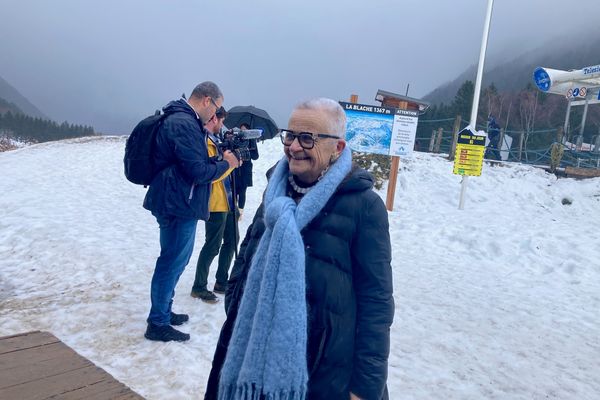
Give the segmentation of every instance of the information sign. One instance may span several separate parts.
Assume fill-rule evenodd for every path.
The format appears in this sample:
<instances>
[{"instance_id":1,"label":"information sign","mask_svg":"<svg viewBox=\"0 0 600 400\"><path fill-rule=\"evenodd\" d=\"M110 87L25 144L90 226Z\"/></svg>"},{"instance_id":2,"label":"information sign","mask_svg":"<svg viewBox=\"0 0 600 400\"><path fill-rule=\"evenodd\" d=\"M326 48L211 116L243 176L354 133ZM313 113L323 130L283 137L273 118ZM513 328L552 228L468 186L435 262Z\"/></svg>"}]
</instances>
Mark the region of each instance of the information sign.
<instances>
[{"instance_id":1,"label":"information sign","mask_svg":"<svg viewBox=\"0 0 600 400\"><path fill-rule=\"evenodd\" d=\"M476 176L480 176L484 157L486 136L478 135L470 130L469 127L458 133L458 136L453 173L459 175Z\"/></svg>"},{"instance_id":2,"label":"information sign","mask_svg":"<svg viewBox=\"0 0 600 400\"><path fill-rule=\"evenodd\" d=\"M346 113L347 121L346 140L352 150L363 152L395 156L407 155L413 152L418 120L418 113L414 111L385 107L352 103L340 102Z\"/></svg>"}]
</instances>

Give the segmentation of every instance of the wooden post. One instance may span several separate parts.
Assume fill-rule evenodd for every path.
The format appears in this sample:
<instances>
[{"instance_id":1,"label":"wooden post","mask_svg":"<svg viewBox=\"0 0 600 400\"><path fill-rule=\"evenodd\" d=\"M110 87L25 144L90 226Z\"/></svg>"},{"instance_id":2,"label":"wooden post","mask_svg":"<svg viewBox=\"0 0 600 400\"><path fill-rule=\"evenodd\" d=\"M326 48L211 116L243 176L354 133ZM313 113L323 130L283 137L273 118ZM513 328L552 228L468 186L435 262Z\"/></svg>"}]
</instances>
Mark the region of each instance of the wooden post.
<instances>
[{"instance_id":1,"label":"wooden post","mask_svg":"<svg viewBox=\"0 0 600 400\"><path fill-rule=\"evenodd\" d=\"M449 160L452 161L454 160L455 156L458 134L460 130L461 122L461 115L458 115L455 120L453 128L453 137L451 147L449 153Z\"/></svg>"},{"instance_id":2,"label":"wooden post","mask_svg":"<svg viewBox=\"0 0 600 400\"><path fill-rule=\"evenodd\" d=\"M524 140L524 133L522 130L520 134L519 145L519 149L518 158L520 162L522 159L522 152Z\"/></svg>"},{"instance_id":3,"label":"wooden post","mask_svg":"<svg viewBox=\"0 0 600 400\"><path fill-rule=\"evenodd\" d=\"M396 156L392 156L390 168L390 174L388 183L388 187L386 201L386 207L388 211L393 211L395 191L400 161L400 157ZM405 101L400 101L398 104L398 108L406 110L408 107L408 103ZM384 106L389 106L385 101L381 103Z\"/></svg>"},{"instance_id":4,"label":"wooden post","mask_svg":"<svg viewBox=\"0 0 600 400\"><path fill-rule=\"evenodd\" d=\"M398 174L399 167L400 157L396 156L392 156L391 164L390 168L390 172L386 202L386 207L388 211L393 211L394 200L396 183Z\"/></svg>"},{"instance_id":5,"label":"wooden post","mask_svg":"<svg viewBox=\"0 0 600 400\"><path fill-rule=\"evenodd\" d=\"M350 103L357 103L358 101L358 95L354 94L353 93L350 97Z\"/></svg>"},{"instance_id":6,"label":"wooden post","mask_svg":"<svg viewBox=\"0 0 600 400\"><path fill-rule=\"evenodd\" d=\"M436 153L440 153L441 142L443 137L443 128L439 127L437 131L437 135L435 143L435 147L434 152Z\"/></svg>"},{"instance_id":7,"label":"wooden post","mask_svg":"<svg viewBox=\"0 0 600 400\"><path fill-rule=\"evenodd\" d=\"M434 146L436 138L436 130L432 130L432 133L429 144L429 148L428 150L430 153L433 152L434 148Z\"/></svg>"}]
</instances>

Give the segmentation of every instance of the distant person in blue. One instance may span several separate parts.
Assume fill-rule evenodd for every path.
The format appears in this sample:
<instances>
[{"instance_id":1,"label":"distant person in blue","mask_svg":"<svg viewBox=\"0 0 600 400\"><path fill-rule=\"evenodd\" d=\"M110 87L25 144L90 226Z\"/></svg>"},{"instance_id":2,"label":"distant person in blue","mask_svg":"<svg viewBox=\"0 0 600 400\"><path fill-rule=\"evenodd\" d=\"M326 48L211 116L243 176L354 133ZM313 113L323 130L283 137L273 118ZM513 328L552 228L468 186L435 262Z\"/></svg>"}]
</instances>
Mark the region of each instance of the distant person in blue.
<instances>
[{"instance_id":1,"label":"distant person in blue","mask_svg":"<svg viewBox=\"0 0 600 400\"><path fill-rule=\"evenodd\" d=\"M247 232L232 270L225 297L226 319L219 338L204 400L257 399L331 400L364 399L375 400L388 399L386 387L391 326L394 313L391 260L391 249L387 211L382 200L373 190L373 178L369 173L353 164L350 150L345 142L346 119L344 111L335 100L320 98L301 103L292 112L287 129L281 130L284 157L267 173L269 181L260 206Z\"/></svg>"},{"instance_id":2,"label":"distant person in blue","mask_svg":"<svg viewBox=\"0 0 600 400\"><path fill-rule=\"evenodd\" d=\"M144 201L144 208L150 210L158 222L160 233L160 254L157 260L151 284L151 307L147 322L146 339L158 341L189 341L190 335L172 328L185 322L190 318L185 314L177 314L172 311L172 304L177 283L192 254L198 219L207 220L209 216L208 207L211 183L229 169L237 167L240 162L230 150L223 154L223 159L209 158L207 147L207 133L204 128L204 123L210 120L223 103L223 96L218 86L212 82L203 82L195 87L188 101L183 98L169 103L162 109L167 115L157 134L154 155L156 164L160 170L150 185Z\"/></svg>"},{"instance_id":3,"label":"distant person in blue","mask_svg":"<svg viewBox=\"0 0 600 400\"><path fill-rule=\"evenodd\" d=\"M493 116L489 116L488 121L488 135L489 143L485 153L485 158L489 159L500 160L500 131L500 127Z\"/></svg>"}]
</instances>

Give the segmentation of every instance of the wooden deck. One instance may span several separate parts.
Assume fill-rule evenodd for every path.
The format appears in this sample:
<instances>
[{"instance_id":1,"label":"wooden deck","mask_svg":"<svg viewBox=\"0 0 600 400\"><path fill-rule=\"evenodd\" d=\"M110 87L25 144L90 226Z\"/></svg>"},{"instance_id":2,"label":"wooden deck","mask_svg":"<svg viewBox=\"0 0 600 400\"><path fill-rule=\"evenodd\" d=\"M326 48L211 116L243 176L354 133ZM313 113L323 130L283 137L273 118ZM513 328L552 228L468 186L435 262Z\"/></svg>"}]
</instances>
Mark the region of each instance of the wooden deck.
<instances>
[{"instance_id":1,"label":"wooden deck","mask_svg":"<svg viewBox=\"0 0 600 400\"><path fill-rule=\"evenodd\" d=\"M35 331L11 336L0 337L0 400L76 399L103 400L109 399L128 400L144 400L142 397L85 358L81 356L50 333L46 332Z\"/></svg>"}]
</instances>

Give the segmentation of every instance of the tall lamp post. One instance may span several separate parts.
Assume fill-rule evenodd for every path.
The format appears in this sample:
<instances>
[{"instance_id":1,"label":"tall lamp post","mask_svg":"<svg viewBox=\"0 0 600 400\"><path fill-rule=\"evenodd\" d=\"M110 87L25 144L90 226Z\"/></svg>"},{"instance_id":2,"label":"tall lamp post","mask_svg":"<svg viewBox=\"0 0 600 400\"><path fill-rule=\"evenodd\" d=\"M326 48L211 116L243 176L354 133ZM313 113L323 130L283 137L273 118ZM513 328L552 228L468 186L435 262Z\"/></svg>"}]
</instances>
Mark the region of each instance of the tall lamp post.
<instances>
[{"instance_id":1,"label":"tall lamp post","mask_svg":"<svg viewBox=\"0 0 600 400\"><path fill-rule=\"evenodd\" d=\"M480 96L482 82L482 78L486 52L490 26L494 0L488 0L488 4L484 28L479 59L477 74L470 120L470 124L469 126L473 132L477 132L476 127L477 116ZM461 185L461 190L459 202L459 209L464 210L464 201L468 179L468 175L463 175Z\"/></svg>"}]
</instances>

